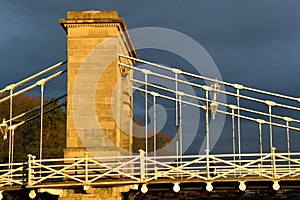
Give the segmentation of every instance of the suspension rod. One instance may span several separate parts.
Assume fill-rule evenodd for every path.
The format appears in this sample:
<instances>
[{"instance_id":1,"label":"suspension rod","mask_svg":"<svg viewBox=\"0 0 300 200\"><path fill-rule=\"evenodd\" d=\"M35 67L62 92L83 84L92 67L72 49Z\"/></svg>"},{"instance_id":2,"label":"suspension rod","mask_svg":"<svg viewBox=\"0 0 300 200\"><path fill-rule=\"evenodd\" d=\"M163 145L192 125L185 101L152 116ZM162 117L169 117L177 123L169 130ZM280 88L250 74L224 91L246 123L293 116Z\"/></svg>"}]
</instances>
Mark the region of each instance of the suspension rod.
<instances>
[{"instance_id":1,"label":"suspension rod","mask_svg":"<svg viewBox=\"0 0 300 200\"><path fill-rule=\"evenodd\" d=\"M6 91L7 91L7 87L11 87L15 88L22 85L23 84L30 81L30 80L34 80L33 79L38 77L42 75L59 67L67 63L67 61L64 61L60 62L50 67L35 74L21 81L14 84L12 84L1 90L0 89L0 94Z\"/></svg>"},{"instance_id":2,"label":"suspension rod","mask_svg":"<svg viewBox=\"0 0 300 200\"><path fill-rule=\"evenodd\" d=\"M291 100L295 101L300 102L300 99L298 98L280 94L275 93L261 90L252 88L250 87L243 87L244 90L248 90L254 92L268 95L277 97ZM233 87L235 87L236 84L229 83L224 81L217 80L199 75L194 74L186 72L183 71L182 74L187 75L192 77L201 79L213 82L217 82L217 83ZM159 68L170 71L173 69L164 66L147 61L139 59L124 55L120 54L118 56L132 60L142 63L146 64Z\"/></svg>"}]
</instances>

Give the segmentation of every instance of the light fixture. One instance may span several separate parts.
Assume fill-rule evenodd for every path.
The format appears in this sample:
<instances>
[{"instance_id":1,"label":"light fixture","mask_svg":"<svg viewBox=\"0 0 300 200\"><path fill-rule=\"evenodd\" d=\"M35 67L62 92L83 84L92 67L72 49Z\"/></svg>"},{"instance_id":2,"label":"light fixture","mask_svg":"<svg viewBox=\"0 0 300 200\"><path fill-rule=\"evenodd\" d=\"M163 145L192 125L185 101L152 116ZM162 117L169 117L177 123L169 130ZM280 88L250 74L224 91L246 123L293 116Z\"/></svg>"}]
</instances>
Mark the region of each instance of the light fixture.
<instances>
[{"instance_id":1,"label":"light fixture","mask_svg":"<svg viewBox=\"0 0 300 200\"><path fill-rule=\"evenodd\" d=\"M278 181L274 181L273 185L272 186L275 191L278 191L280 189L280 185L279 185Z\"/></svg>"},{"instance_id":2,"label":"light fixture","mask_svg":"<svg viewBox=\"0 0 300 200\"><path fill-rule=\"evenodd\" d=\"M245 181L240 181L239 188L241 191L245 191L246 190L246 186Z\"/></svg>"},{"instance_id":3,"label":"light fixture","mask_svg":"<svg viewBox=\"0 0 300 200\"><path fill-rule=\"evenodd\" d=\"M210 192L213 190L213 186L211 182L207 182L206 185L207 183L206 188L206 189L209 193Z\"/></svg>"},{"instance_id":4,"label":"light fixture","mask_svg":"<svg viewBox=\"0 0 300 200\"><path fill-rule=\"evenodd\" d=\"M173 191L177 193L181 190L180 189L179 183L174 183L173 190Z\"/></svg>"},{"instance_id":5,"label":"light fixture","mask_svg":"<svg viewBox=\"0 0 300 200\"><path fill-rule=\"evenodd\" d=\"M31 190L29 194L29 196L32 200L33 199L36 197L36 192L33 190Z\"/></svg>"},{"instance_id":6,"label":"light fixture","mask_svg":"<svg viewBox=\"0 0 300 200\"><path fill-rule=\"evenodd\" d=\"M218 93L220 89L220 85L216 82L213 83L215 84L211 85L211 87L213 90L213 100L216 101Z\"/></svg>"},{"instance_id":7,"label":"light fixture","mask_svg":"<svg viewBox=\"0 0 300 200\"><path fill-rule=\"evenodd\" d=\"M0 125L1 134L3 135L5 141L7 138L7 136L8 126L4 118L3 121Z\"/></svg>"},{"instance_id":8,"label":"light fixture","mask_svg":"<svg viewBox=\"0 0 300 200\"><path fill-rule=\"evenodd\" d=\"M148 189L146 184L143 184L141 188L141 192L145 194L146 193L148 192Z\"/></svg>"},{"instance_id":9,"label":"light fixture","mask_svg":"<svg viewBox=\"0 0 300 200\"><path fill-rule=\"evenodd\" d=\"M213 119L215 119L216 111L217 113L218 103L216 101L212 101L210 105Z\"/></svg>"}]
</instances>

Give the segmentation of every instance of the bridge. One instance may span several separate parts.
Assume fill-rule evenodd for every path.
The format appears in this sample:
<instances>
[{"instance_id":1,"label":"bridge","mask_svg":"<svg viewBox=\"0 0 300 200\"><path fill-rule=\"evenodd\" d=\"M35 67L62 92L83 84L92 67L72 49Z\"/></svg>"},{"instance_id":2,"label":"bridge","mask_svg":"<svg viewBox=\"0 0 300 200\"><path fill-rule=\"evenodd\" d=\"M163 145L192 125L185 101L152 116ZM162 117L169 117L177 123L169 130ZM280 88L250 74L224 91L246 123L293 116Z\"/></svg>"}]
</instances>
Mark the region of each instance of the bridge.
<instances>
[{"instance_id":1,"label":"bridge","mask_svg":"<svg viewBox=\"0 0 300 200\"><path fill-rule=\"evenodd\" d=\"M102 155L94 154L87 148L82 157L72 156L47 159L42 157L43 114L50 111L44 111L44 86L66 72L65 61L59 63L14 84L9 85L0 91L0 93L9 92L7 96L0 99L0 104L10 100L10 119L4 119L0 126L2 135L8 138L9 146L9 163L0 163L0 186L1 194L6 191L20 190L26 187L30 198L34 199L38 193L46 192L63 197L65 188L80 188L89 195L94 188L121 187L126 187L131 190L123 191L129 199L142 195L153 194L163 191L171 192L173 199L184 192L201 194L204 198L236 195L243 197L266 197L271 194L272 198L282 197L289 198L297 196L298 185L300 180L300 153L297 140L300 129L299 122L300 98L270 92L220 80L192 73L178 67L171 67L155 63L126 54L117 54L117 66L123 77L130 78L130 91L134 94L139 94L143 96L142 100L136 101L132 96L133 107L142 110L144 126L139 128L142 132L133 130L132 135L142 138L145 142L145 146L136 154L129 152L116 155ZM41 104L39 108L41 121L40 128L40 155L28 155L28 161L20 163L14 162L14 132L27 122L18 120L27 113L16 116L12 115L12 102L15 97L35 88L40 88L41 94ZM159 124L161 119L159 115L162 103L173 108L167 122L170 127L172 140L166 149L158 147ZM189 120L190 108L201 116L193 122L199 126L196 134L201 140L197 152L190 153L185 146L190 135L189 128L185 124L185 120ZM226 146L218 149L218 134L214 126L223 126L220 133L226 138ZM152 105L152 112L148 111ZM250 145L246 148L250 140Z\"/></svg>"}]
</instances>

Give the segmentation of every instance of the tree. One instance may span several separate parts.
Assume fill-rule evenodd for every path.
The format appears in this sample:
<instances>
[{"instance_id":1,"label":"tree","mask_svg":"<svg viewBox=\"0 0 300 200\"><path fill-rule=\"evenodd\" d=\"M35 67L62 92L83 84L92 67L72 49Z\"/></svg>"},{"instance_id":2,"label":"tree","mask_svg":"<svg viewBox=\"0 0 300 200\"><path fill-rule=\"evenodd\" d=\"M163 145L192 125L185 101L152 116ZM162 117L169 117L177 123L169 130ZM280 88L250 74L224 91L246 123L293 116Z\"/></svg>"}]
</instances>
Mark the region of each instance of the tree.
<instances>
[{"instance_id":1,"label":"tree","mask_svg":"<svg viewBox=\"0 0 300 200\"><path fill-rule=\"evenodd\" d=\"M172 141L172 139L168 133L157 133L156 138L156 144L157 150L162 148ZM146 139L144 138L134 137L133 135L133 153L138 153L141 149L145 151L146 143ZM154 137L152 136L150 137L148 137L148 152L153 152L153 143ZM141 126L143 126L145 125L141 122L137 120L135 120L135 123ZM148 131L151 132L151 130Z\"/></svg>"},{"instance_id":2,"label":"tree","mask_svg":"<svg viewBox=\"0 0 300 200\"><path fill-rule=\"evenodd\" d=\"M40 108L39 110L40 102L40 98L24 95L20 95L13 98L13 117L17 116L32 109L32 112L28 113L24 116L13 121L13 124L17 124L22 121L26 122L15 129L14 142L14 162L22 162L27 160L27 155L30 154L35 155L39 158L40 136ZM66 119L65 113L61 107L43 114L43 158L54 158L63 157L63 150L65 146L66 128L65 129ZM9 141L1 137L0 140L1 149L0 158L1 163L8 163L8 145ZM7 120L9 119L9 100L0 104L0 117L1 123L3 118ZM49 103L48 105L44 106L44 111L57 107L59 102L52 99L51 101L45 100L44 104Z\"/></svg>"}]
</instances>

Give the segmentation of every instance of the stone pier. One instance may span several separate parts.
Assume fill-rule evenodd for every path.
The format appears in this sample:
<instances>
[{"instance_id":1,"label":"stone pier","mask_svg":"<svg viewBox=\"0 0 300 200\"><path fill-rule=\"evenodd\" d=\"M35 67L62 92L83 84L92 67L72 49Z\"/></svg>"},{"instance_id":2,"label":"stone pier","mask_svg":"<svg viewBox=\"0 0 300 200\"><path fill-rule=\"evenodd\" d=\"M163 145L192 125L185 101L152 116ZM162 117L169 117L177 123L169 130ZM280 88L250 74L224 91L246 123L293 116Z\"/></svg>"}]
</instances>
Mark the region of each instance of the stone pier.
<instances>
[{"instance_id":1,"label":"stone pier","mask_svg":"<svg viewBox=\"0 0 300 200\"><path fill-rule=\"evenodd\" d=\"M130 85L130 78L133 76L129 69L119 68L117 55L120 53L133 57L137 57L125 24L124 19L119 18L117 11L72 11L67 13L67 18L58 20L67 34L68 73L67 88L68 95L67 106L67 125L66 148L64 152L65 158L84 157L86 152L89 152L89 156L110 156L112 157L126 154L130 155L132 151L132 95ZM61 200L94 199L121 199L121 192L128 190L132 186L123 186L121 187L97 188L90 188L88 192L76 193L76 190L70 189L64 190L64 194ZM131 61L121 61L130 64Z\"/></svg>"}]
</instances>

